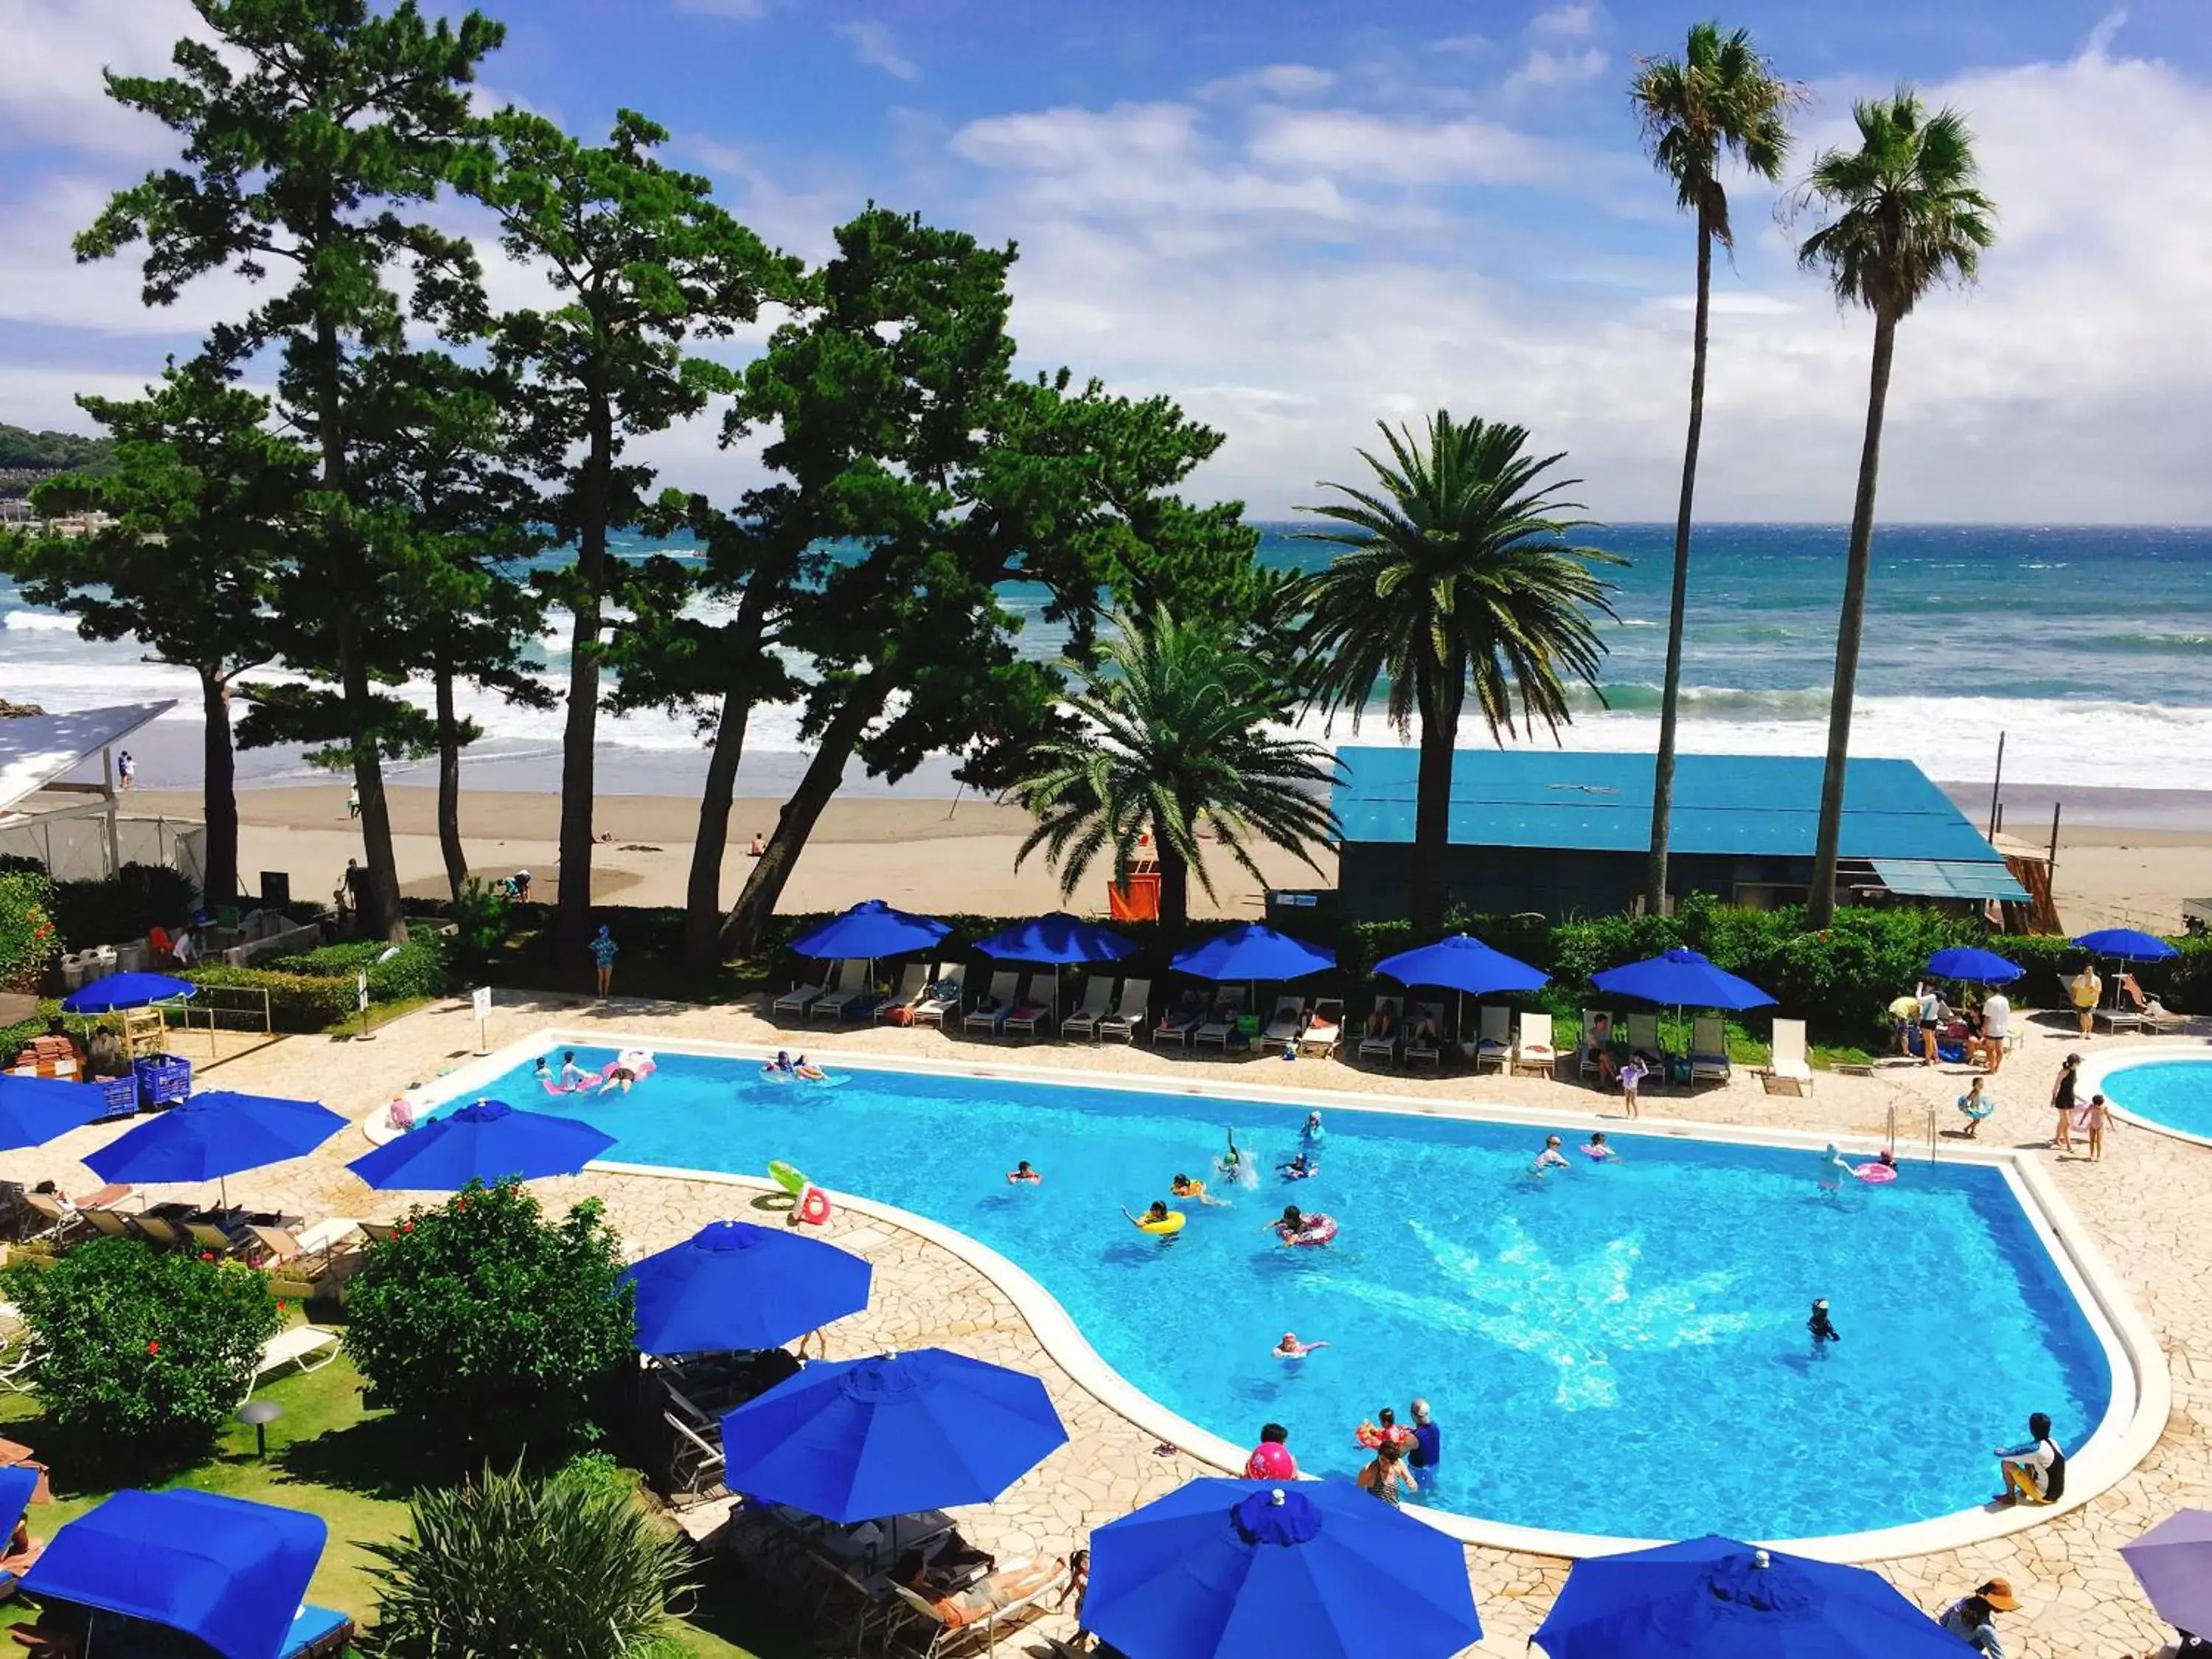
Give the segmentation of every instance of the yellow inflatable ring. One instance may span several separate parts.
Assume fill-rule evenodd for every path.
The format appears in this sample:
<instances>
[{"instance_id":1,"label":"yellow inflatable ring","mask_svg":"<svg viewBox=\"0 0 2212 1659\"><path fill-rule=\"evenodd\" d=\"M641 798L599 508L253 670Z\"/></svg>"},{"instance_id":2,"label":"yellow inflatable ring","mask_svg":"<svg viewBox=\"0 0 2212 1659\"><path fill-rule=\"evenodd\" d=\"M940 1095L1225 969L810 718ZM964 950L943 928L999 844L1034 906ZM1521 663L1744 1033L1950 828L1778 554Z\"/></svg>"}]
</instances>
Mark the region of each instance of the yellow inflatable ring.
<instances>
[{"instance_id":1,"label":"yellow inflatable ring","mask_svg":"<svg viewBox=\"0 0 2212 1659\"><path fill-rule=\"evenodd\" d=\"M1139 1230L1154 1236L1168 1237L1178 1233L1185 1225L1187 1218L1182 1212L1172 1212L1157 1220L1138 1219L1135 1224Z\"/></svg>"}]
</instances>

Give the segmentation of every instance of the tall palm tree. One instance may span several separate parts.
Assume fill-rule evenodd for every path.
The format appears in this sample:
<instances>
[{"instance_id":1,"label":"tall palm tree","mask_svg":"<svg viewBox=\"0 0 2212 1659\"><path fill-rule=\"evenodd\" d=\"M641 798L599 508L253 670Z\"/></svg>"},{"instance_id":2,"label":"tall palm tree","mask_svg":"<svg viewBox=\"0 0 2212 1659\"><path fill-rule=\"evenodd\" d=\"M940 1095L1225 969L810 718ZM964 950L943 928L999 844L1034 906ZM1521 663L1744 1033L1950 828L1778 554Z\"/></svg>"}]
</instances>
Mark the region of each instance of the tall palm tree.
<instances>
[{"instance_id":1,"label":"tall palm tree","mask_svg":"<svg viewBox=\"0 0 2212 1659\"><path fill-rule=\"evenodd\" d=\"M1160 919L1173 927L1188 921L1189 877L1194 872L1209 898L1215 891L1196 834L1202 817L1218 847L1256 878L1264 879L1251 849L1264 841L1313 862L1309 848L1330 838L1335 826L1323 792L1335 777L1330 752L1316 744L1270 732L1292 719L1295 695L1285 675L1212 619L1177 620L1162 605L1147 615L1118 617L1097 665L1067 702L1079 728L1035 746L1012 793L1039 822L1017 854L1017 866L1040 846L1060 872L1063 894L1072 895L1098 856L1110 852L1115 885L1123 887L1148 835L1160 866Z\"/></svg>"},{"instance_id":2,"label":"tall palm tree","mask_svg":"<svg viewBox=\"0 0 2212 1659\"><path fill-rule=\"evenodd\" d=\"M1564 455L1526 456L1526 429L1473 418L1461 423L1442 410L1427 422L1425 440L1381 423L1390 460L1358 452L1377 478L1379 492L1324 483L1346 500L1303 510L1346 526L1304 537L1346 549L1311 582L1309 680L1314 703L1332 712L1350 705L1354 730L1379 681L1388 680L1388 718L1402 734L1418 720L1419 743L1411 918L1418 931L1441 926L1445 910L1451 774L1458 725L1469 687L1494 742L1516 730L1532 736L1540 720L1553 735L1571 719L1565 679L1575 678L1595 689L1602 647L1589 612L1613 613L1595 566L1624 562L1616 555L1569 541L1590 521L1559 516L1579 507L1553 493L1578 482L1546 477Z\"/></svg>"},{"instance_id":3,"label":"tall palm tree","mask_svg":"<svg viewBox=\"0 0 2212 1659\"><path fill-rule=\"evenodd\" d=\"M1961 114L1947 108L1930 115L1910 88L1900 88L1891 98L1857 102L1853 112L1861 142L1856 150L1828 149L1817 157L1803 191L1806 200L1820 204L1829 219L1800 246L1800 265L1824 270L1840 304L1859 304L1874 313L1875 331L1868 404L1836 653L1829 733L1808 920L1811 927L1825 927L1832 918L1838 847L1877 485L1882 426L1897 325L1931 288L1942 282L1972 283L1982 253L1995 240L1995 204L1979 190L1971 134Z\"/></svg>"},{"instance_id":4,"label":"tall palm tree","mask_svg":"<svg viewBox=\"0 0 2212 1659\"><path fill-rule=\"evenodd\" d=\"M1756 177L1778 181L1791 139L1785 113L1802 95L1800 88L1777 77L1744 28L1723 34L1717 22L1692 24L1682 56L1642 60L1630 88L1631 101L1655 166L1673 183L1680 208L1695 216L1696 283L1688 422L1675 531L1670 608L1653 800L1647 898L1653 914L1664 914L1668 884L1668 853L1695 482L1704 413L1713 249L1734 249L1729 200L1719 174L1723 151Z\"/></svg>"}]
</instances>

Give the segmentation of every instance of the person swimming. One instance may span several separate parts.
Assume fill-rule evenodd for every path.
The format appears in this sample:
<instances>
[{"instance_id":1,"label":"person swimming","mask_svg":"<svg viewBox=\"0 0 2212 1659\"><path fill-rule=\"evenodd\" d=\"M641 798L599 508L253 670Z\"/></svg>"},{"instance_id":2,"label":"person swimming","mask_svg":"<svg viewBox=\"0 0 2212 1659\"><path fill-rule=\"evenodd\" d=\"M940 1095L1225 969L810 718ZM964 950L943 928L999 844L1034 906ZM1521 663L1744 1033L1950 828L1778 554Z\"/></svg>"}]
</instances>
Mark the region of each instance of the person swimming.
<instances>
[{"instance_id":1,"label":"person swimming","mask_svg":"<svg viewBox=\"0 0 2212 1659\"><path fill-rule=\"evenodd\" d=\"M1285 1180L1302 1180L1310 1178L1319 1173L1319 1164L1303 1148L1291 1161L1279 1167Z\"/></svg>"},{"instance_id":2,"label":"person swimming","mask_svg":"<svg viewBox=\"0 0 2212 1659\"><path fill-rule=\"evenodd\" d=\"M1272 1351L1273 1357L1286 1360L1302 1360L1312 1352L1330 1346L1326 1340L1308 1343L1300 1340L1294 1331L1285 1331L1279 1342Z\"/></svg>"},{"instance_id":3,"label":"person swimming","mask_svg":"<svg viewBox=\"0 0 2212 1659\"><path fill-rule=\"evenodd\" d=\"M763 1069L772 1073L792 1075L794 1071L793 1062L787 1050L779 1049L773 1060L767 1064Z\"/></svg>"},{"instance_id":4,"label":"person swimming","mask_svg":"<svg viewBox=\"0 0 2212 1659\"><path fill-rule=\"evenodd\" d=\"M1193 1179L1184 1173L1176 1172L1170 1183L1171 1196L1182 1199L1194 1199L1202 1205L1222 1207L1225 1201L1210 1195L1203 1181Z\"/></svg>"},{"instance_id":5,"label":"person swimming","mask_svg":"<svg viewBox=\"0 0 2212 1659\"><path fill-rule=\"evenodd\" d=\"M565 1091L575 1091L593 1079L592 1075L577 1064L574 1051L563 1051L563 1063L557 1077L557 1087Z\"/></svg>"},{"instance_id":6,"label":"person swimming","mask_svg":"<svg viewBox=\"0 0 2212 1659\"><path fill-rule=\"evenodd\" d=\"M1226 1152L1214 1161L1217 1172L1224 1182L1255 1187L1259 1183L1256 1160L1252 1154L1239 1148L1235 1140L1233 1127L1227 1131Z\"/></svg>"},{"instance_id":7,"label":"person swimming","mask_svg":"<svg viewBox=\"0 0 2212 1659\"><path fill-rule=\"evenodd\" d=\"M1528 1170L1530 1175L1540 1178L1553 1168L1565 1169L1570 1167L1569 1162L1560 1149L1562 1146L1561 1136L1553 1134L1547 1137L1545 1146Z\"/></svg>"},{"instance_id":8,"label":"person swimming","mask_svg":"<svg viewBox=\"0 0 2212 1659\"><path fill-rule=\"evenodd\" d=\"M789 1069L793 1076L805 1080L819 1082L826 1080L828 1075L825 1070L818 1065L811 1064L805 1054L801 1054L790 1065Z\"/></svg>"},{"instance_id":9,"label":"person swimming","mask_svg":"<svg viewBox=\"0 0 2212 1659\"><path fill-rule=\"evenodd\" d=\"M532 1078L542 1084L550 1084L554 1079L554 1074L550 1067L549 1056L542 1055L537 1059Z\"/></svg>"},{"instance_id":10,"label":"person swimming","mask_svg":"<svg viewBox=\"0 0 2212 1659\"><path fill-rule=\"evenodd\" d=\"M1828 1301L1825 1298L1814 1300L1807 1323L1812 1353L1816 1358L1824 1357L1826 1346L1839 1343L1841 1339L1831 1319Z\"/></svg>"},{"instance_id":11,"label":"person swimming","mask_svg":"<svg viewBox=\"0 0 2212 1659\"><path fill-rule=\"evenodd\" d=\"M1607 1142L1605 1133L1601 1130L1592 1133L1589 1139L1579 1150L1594 1162L1618 1161L1619 1154Z\"/></svg>"},{"instance_id":12,"label":"person swimming","mask_svg":"<svg viewBox=\"0 0 2212 1659\"><path fill-rule=\"evenodd\" d=\"M1326 1142L1327 1133L1319 1110L1310 1111L1299 1133L1301 1153L1316 1157Z\"/></svg>"},{"instance_id":13,"label":"person swimming","mask_svg":"<svg viewBox=\"0 0 2212 1659\"><path fill-rule=\"evenodd\" d=\"M1032 1166L1029 1160L1018 1160L1015 1169L1006 1175L1005 1179L1010 1184L1040 1184L1043 1177Z\"/></svg>"},{"instance_id":14,"label":"person swimming","mask_svg":"<svg viewBox=\"0 0 2212 1659\"><path fill-rule=\"evenodd\" d=\"M1183 1217L1171 1211L1164 1201L1156 1200L1152 1202L1142 1215L1133 1214L1124 1206L1121 1210L1126 1218L1139 1229L1164 1236L1170 1236L1182 1226Z\"/></svg>"},{"instance_id":15,"label":"person swimming","mask_svg":"<svg viewBox=\"0 0 2212 1659\"><path fill-rule=\"evenodd\" d=\"M1828 1143L1820 1157L1817 1182L1820 1189L1832 1197L1839 1196L1841 1178L1849 1172L1849 1167L1833 1143Z\"/></svg>"}]
</instances>

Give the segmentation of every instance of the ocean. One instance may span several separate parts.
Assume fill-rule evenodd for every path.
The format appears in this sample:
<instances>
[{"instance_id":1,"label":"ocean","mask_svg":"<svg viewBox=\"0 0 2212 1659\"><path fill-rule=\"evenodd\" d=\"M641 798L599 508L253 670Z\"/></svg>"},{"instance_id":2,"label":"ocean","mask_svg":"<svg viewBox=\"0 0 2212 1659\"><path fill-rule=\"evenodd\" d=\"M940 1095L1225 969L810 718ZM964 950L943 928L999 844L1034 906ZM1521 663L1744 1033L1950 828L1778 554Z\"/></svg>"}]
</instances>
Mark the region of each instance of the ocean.
<instances>
[{"instance_id":1,"label":"ocean","mask_svg":"<svg viewBox=\"0 0 2212 1659\"><path fill-rule=\"evenodd\" d=\"M2069 793L2124 789L2212 792L2212 528L1914 526L1878 532L1853 734L1854 754L1911 757L1941 782L1988 787L2003 732L2006 783ZM1844 526L1717 525L1700 528L1692 546L1682 747L1705 752L1820 753L1846 543ZM145 662L138 647L80 641L69 618L33 608L0 579L0 696L61 712L125 701L176 696L183 705L133 746L145 786L181 786L198 781L198 697L188 672ZM1655 745L1665 640L1670 526L1627 524L1587 532L1586 540L1622 555L1601 691L1580 696L1560 741L1570 749L1649 750ZM601 720L600 789L606 793L691 793L704 765L691 721L652 714ZM477 695L465 704L486 732L467 763L473 787L556 789L561 714L530 712ZM757 797L782 793L804 761L794 709L775 708L756 717L739 791ZM1012 588L1006 599L1024 621L1021 648L1041 658L1058 654L1065 636L1042 621L1042 592ZM241 784L252 787L317 778L295 750L240 756ZM1261 555L1271 566L1310 568L1328 559L1328 548L1297 539L1297 525L1268 525ZM542 672L557 689L566 676L565 617L556 617L541 644ZM950 761L901 786L951 794ZM1362 741L1393 740L1378 713L1362 723ZM399 781L428 781L428 768L399 767ZM1462 741L1489 741L1471 720ZM632 540L622 550L640 554L659 544Z\"/></svg>"}]
</instances>

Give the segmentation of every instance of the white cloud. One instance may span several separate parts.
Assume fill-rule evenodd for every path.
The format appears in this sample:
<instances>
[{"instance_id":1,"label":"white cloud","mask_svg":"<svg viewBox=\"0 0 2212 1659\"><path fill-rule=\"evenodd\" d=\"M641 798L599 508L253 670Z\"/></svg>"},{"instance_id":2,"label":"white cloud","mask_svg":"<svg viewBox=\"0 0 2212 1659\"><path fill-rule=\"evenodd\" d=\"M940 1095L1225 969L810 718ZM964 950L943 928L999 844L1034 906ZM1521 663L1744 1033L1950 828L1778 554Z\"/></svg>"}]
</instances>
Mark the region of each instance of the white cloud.
<instances>
[{"instance_id":1,"label":"white cloud","mask_svg":"<svg viewBox=\"0 0 2212 1659\"><path fill-rule=\"evenodd\" d=\"M126 109L106 96L100 70L158 75L168 70L170 48L179 37L208 35L185 0L0 0L0 142L45 148L70 149L141 161L173 149L173 137L155 117Z\"/></svg>"},{"instance_id":2,"label":"white cloud","mask_svg":"<svg viewBox=\"0 0 2212 1659\"><path fill-rule=\"evenodd\" d=\"M676 9L682 12L742 21L757 21L766 15L769 8L769 0L676 0Z\"/></svg>"},{"instance_id":3,"label":"white cloud","mask_svg":"<svg viewBox=\"0 0 2212 1659\"><path fill-rule=\"evenodd\" d=\"M1474 58L1484 56L1495 49L1495 43L1480 33L1462 33L1442 38L1428 42L1425 50L1433 53Z\"/></svg>"},{"instance_id":4,"label":"white cloud","mask_svg":"<svg viewBox=\"0 0 2212 1659\"><path fill-rule=\"evenodd\" d=\"M835 32L849 44L859 61L902 80L911 81L920 78L919 66L898 51L889 27L880 21L862 19L836 23Z\"/></svg>"},{"instance_id":5,"label":"white cloud","mask_svg":"<svg viewBox=\"0 0 2212 1659\"><path fill-rule=\"evenodd\" d=\"M1336 177L1415 183L1522 181L1557 171L1556 160L1547 145L1509 128L1474 118L1443 122L1383 117L1344 109L1314 111L1273 110L1264 112L1251 137L1250 149L1254 159L1274 167L1302 167Z\"/></svg>"},{"instance_id":6,"label":"white cloud","mask_svg":"<svg viewBox=\"0 0 2212 1659\"><path fill-rule=\"evenodd\" d=\"M1258 68L1210 81L1197 88L1194 95L1206 100L1229 101L1260 97L1285 100L1317 96L1329 90L1339 79L1334 72L1304 64L1279 64Z\"/></svg>"},{"instance_id":7,"label":"white cloud","mask_svg":"<svg viewBox=\"0 0 2212 1659\"><path fill-rule=\"evenodd\" d=\"M1531 35L1561 40L1584 40L1595 34L1602 9L1587 0L1575 0L1571 3L1555 5L1540 11L1532 18L1526 30Z\"/></svg>"},{"instance_id":8,"label":"white cloud","mask_svg":"<svg viewBox=\"0 0 2212 1659\"><path fill-rule=\"evenodd\" d=\"M1556 52L1542 49L1533 50L1507 78L1504 88L1509 94L1536 88L1557 88L1580 84L1602 75L1608 61L1606 52L1593 47L1578 52Z\"/></svg>"}]
</instances>

